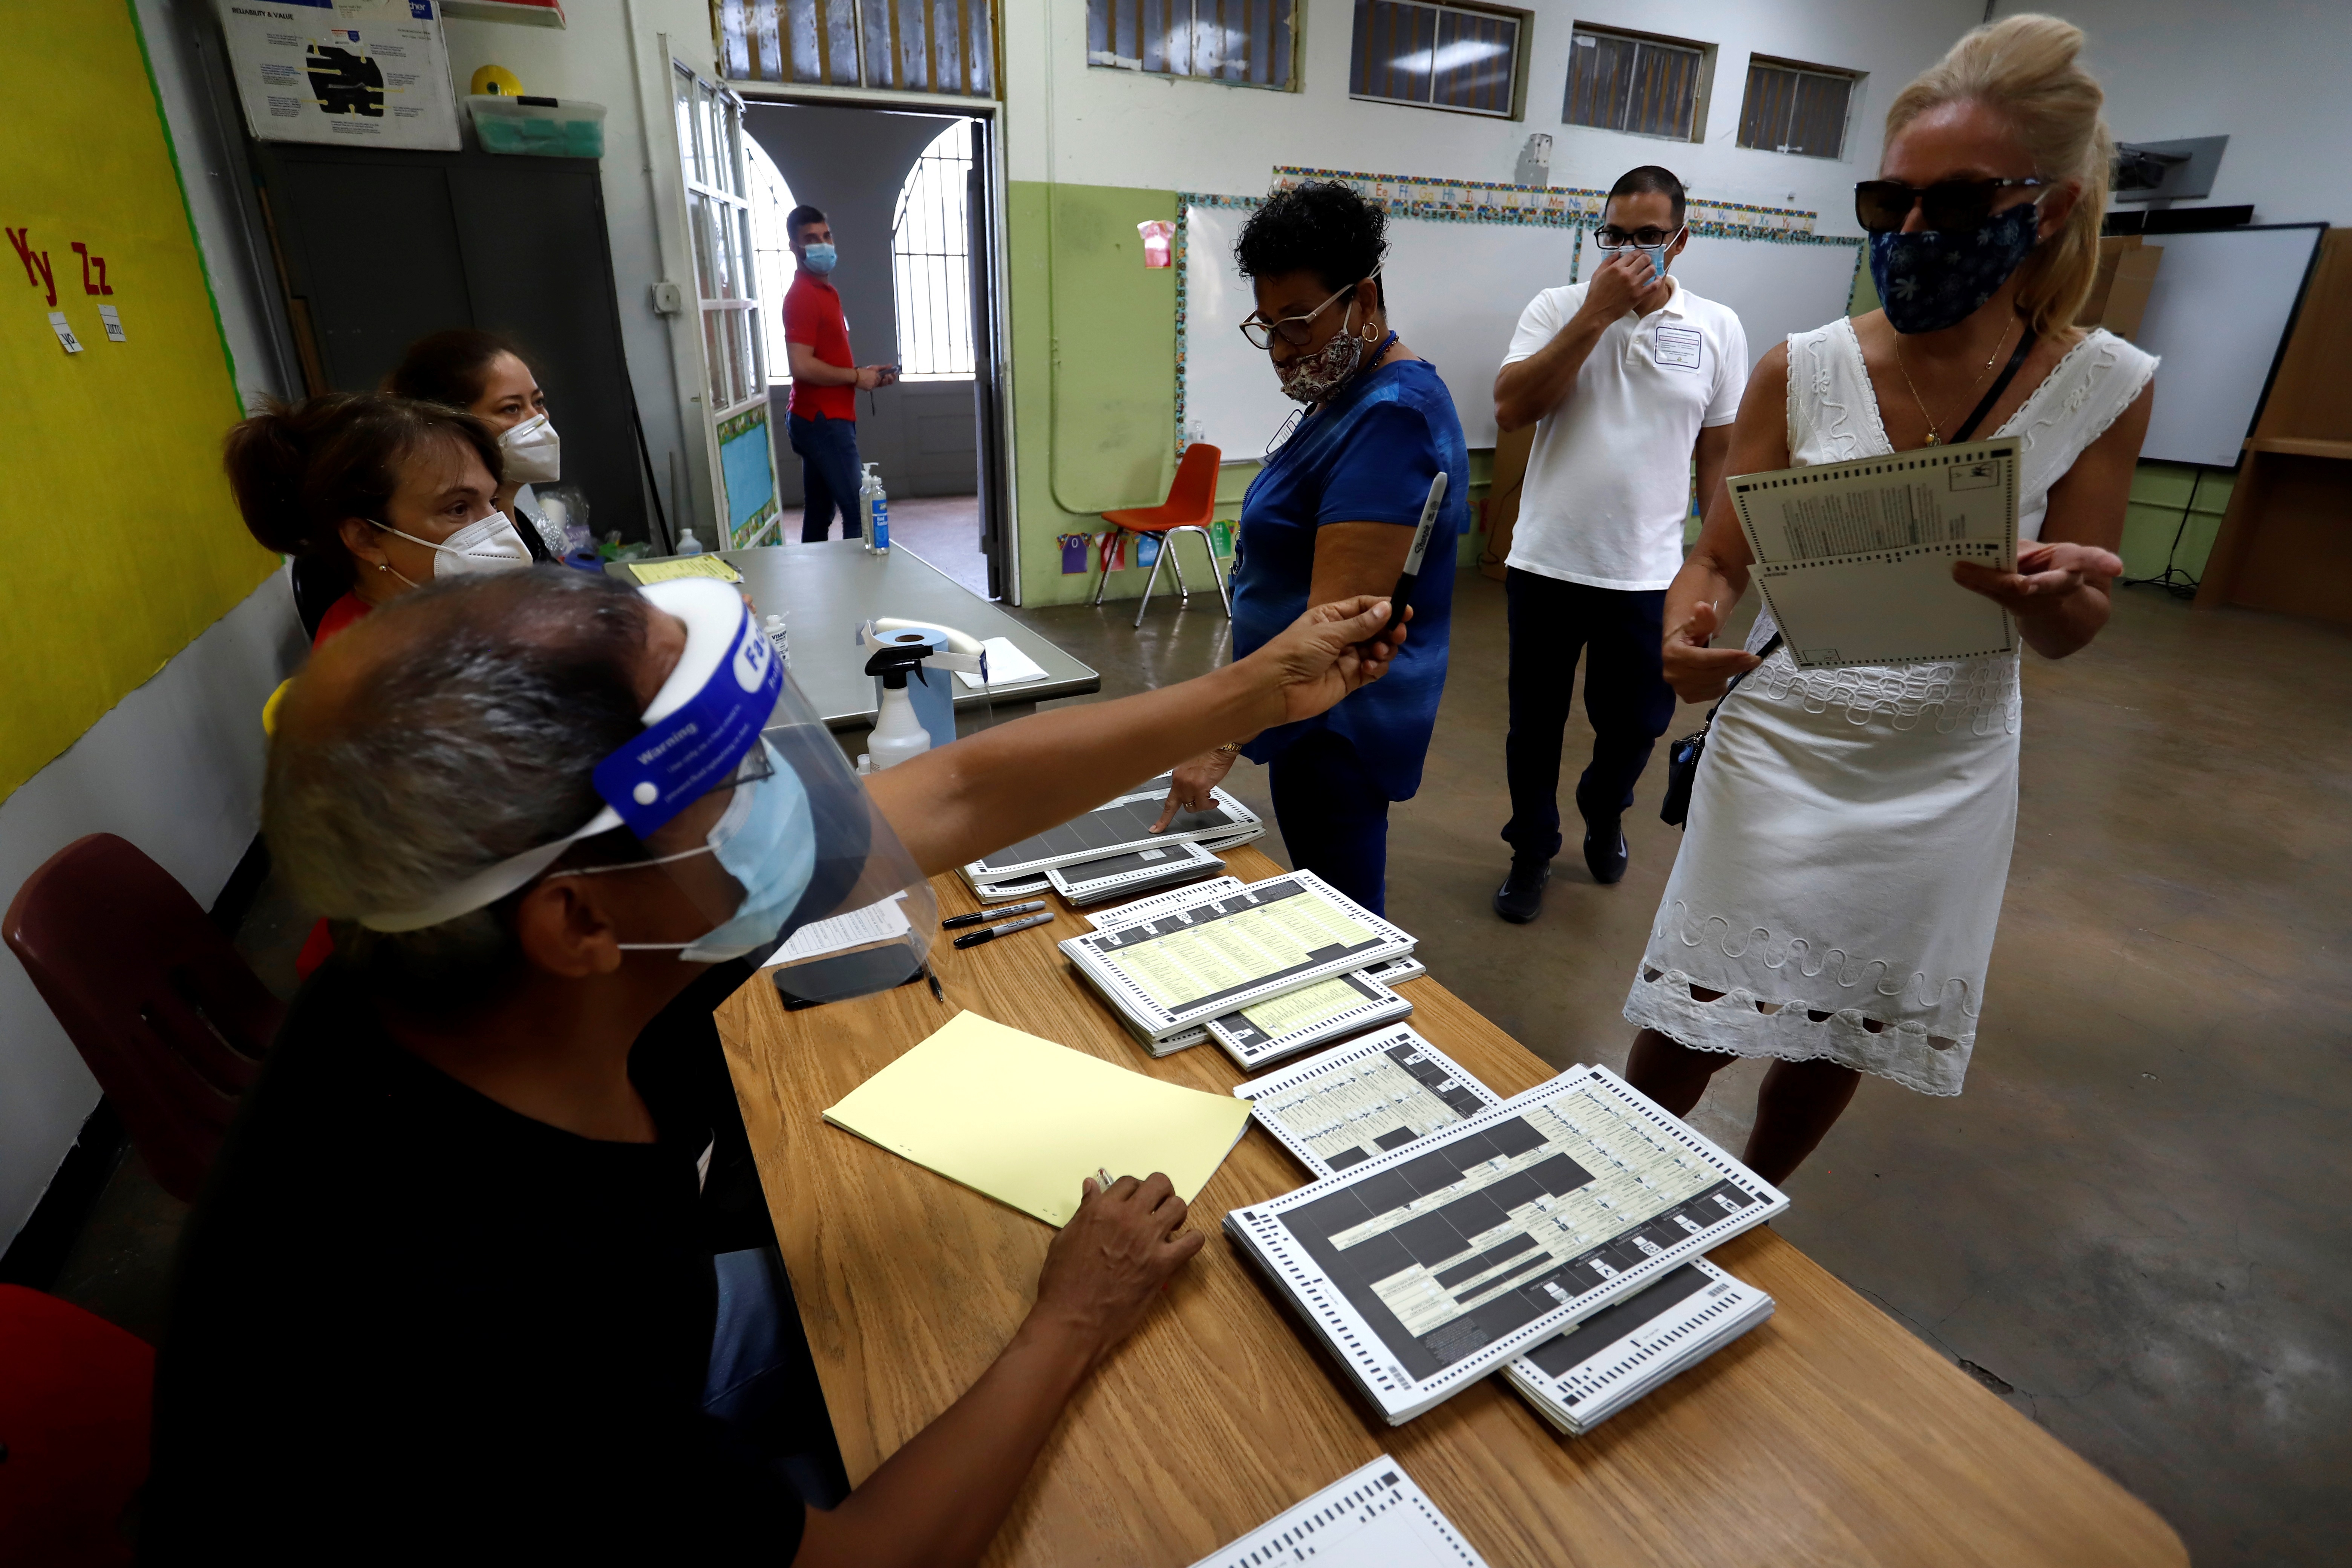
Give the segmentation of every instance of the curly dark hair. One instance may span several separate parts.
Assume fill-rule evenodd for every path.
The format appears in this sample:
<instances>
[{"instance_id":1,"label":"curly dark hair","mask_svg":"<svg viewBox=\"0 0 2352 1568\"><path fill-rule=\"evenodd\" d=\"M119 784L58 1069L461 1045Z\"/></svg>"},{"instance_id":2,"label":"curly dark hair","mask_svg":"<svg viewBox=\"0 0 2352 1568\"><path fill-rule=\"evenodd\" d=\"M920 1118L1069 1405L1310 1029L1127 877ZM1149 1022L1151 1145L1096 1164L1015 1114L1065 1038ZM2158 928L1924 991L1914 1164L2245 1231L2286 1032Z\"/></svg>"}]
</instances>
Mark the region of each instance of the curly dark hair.
<instances>
[{"instance_id":1,"label":"curly dark hair","mask_svg":"<svg viewBox=\"0 0 2352 1568\"><path fill-rule=\"evenodd\" d=\"M1337 291L1374 275L1381 267L1387 250L1385 209L1337 182L1308 182L1277 193L1251 214L1235 244L1234 255L1243 276L1255 279L1303 269L1312 269L1328 289ZM1385 304L1384 285L1380 288L1380 303Z\"/></svg>"}]
</instances>

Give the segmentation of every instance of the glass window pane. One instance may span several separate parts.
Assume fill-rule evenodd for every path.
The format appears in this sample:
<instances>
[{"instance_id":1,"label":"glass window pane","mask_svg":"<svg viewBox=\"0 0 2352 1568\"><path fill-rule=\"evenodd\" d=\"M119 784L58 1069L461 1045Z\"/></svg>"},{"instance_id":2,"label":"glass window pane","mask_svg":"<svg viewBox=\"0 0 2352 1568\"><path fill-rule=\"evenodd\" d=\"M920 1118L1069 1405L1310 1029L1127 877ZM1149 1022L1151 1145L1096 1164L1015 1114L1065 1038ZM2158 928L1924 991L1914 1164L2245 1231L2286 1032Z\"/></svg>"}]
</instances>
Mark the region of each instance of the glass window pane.
<instances>
[{"instance_id":1,"label":"glass window pane","mask_svg":"<svg viewBox=\"0 0 2352 1568\"><path fill-rule=\"evenodd\" d=\"M963 0L963 47L968 72L968 92L974 96L993 97L997 91L993 74L995 7L992 0Z\"/></svg>"},{"instance_id":2,"label":"glass window pane","mask_svg":"<svg viewBox=\"0 0 2352 1568\"><path fill-rule=\"evenodd\" d=\"M751 26L751 79L782 81L790 79L782 50L778 0L751 0L750 13Z\"/></svg>"},{"instance_id":3,"label":"glass window pane","mask_svg":"<svg viewBox=\"0 0 2352 1568\"><path fill-rule=\"evenodd\" d=\"M1517 23L1509 18L1449 10L1438 13L1433 101L1450 107L1504 114L1510 112Z\"/></svg>"},{"instance_id":4,"label":"glass window pane","mask_svg":"<svg viewBox=\"0 0 2352 1568\"><path fill-rule=\"evenodd\" d=\"M789 62L788 80L803 83L823 83L828 80L823 45L824 40L824 0L787 0L783 12L782 31Z\"/></svg>"},{"instance_id":5,"label":"glass window pane","mask_svg":"<svg viewBox=\"0 0 2352 1568\"><path fill-rule=\"evenodd\" d=\"M728 343L719 321L721 311L707 309L702 312L709 386L709 414L715 417L728 404L728 395L730 380L727 361Z\"/></svg>"},{"instance_id":6,"label":"glass window pane","mask_svg":"<svg viewBox=\"0 0 2352 1568\"><path fill-rule=\"evenodd\" d=\"M698 193L689 192L689 235L695 267L695 275L698 299L707 300L719 298L719 277L718 265L713 254L716 237L709 219L709 205L710 198Z\"/></svg>"},{"instance_id":7,"label":"glass window pane","mask_svg":"<svg viewBox=\"0 0 2352 1568\"><path fill-rule=\"evenodd\" d=\"M1830 158L1840 157L1853 82L1851 79L1825 74L1799 73L1786 151L1792 153Z\"/></svg>"},{"instance_id":8,"label":"glass window pane","mask_svg":"<svg viewBox=\"0 0 2352 1568\"><path fill-rule=\"evenodd\" d=\"M833 85L857 85L859 80L858 45L856 31L856 9L851 0L815 0L821 10L829 72L827 79Z\"/></svg>"},{"instance_id":9,"label":"glass window pane","mask_svg":"<svg viewBox=\"0 0 2352 1568\"><path fill-rule=\"evenodd\" d=\"M1686 139L1691 135L1701 58L1696 52L1644 43L1638 45L1624 131L1643 134Z\"/></svg>"},{"instance_id":10,"label":"glass window pane","mask_svg":"<svg viewBox=\"0 0 2352 1568\"><path fill-rule=\"evenodd\" d=\"M895 88L900 85L893 45L894 16L887 0L867 0L859 7L864 22L863 42L865 76L864 85L870 88Z\"/></svg>"},{"instance_id":11,"label":"glass window pane","mask_svg":"<svg viewBox=\"0 0 2352 1568\"><path fill-rule=\"evenodd\" d=\"M1751 61L1744 93L1738 145L1749 148L1777 148L1782 143L1791 100L1795 72Z\"/></svg>"},{"instance_id":12,"label":"glass window pane","mask_svg":"<svg viewBox=\"0 0 2352 1568\"><path fill-rule=\"evenodd\" d=\"M693 110L694 91L692 79L681 74L673 74L675 112L679 148L684 172L688 180L701 180L700 154L698 144Z\"/></svg>"},{"instance_id":13,"label":"glass window pane","mask_svg":"<svg viewBox=\"0 0 2352 1568\"><path fill-rule=\"evenodd\" d=\"M1393 0L1358 0L1357 54L1354 91L1362 96L1413 102L1429 101L1435 42L1435 14L1431 8Z\"/></svg>"},{"instance_id":14,"label":"glass window pane","mask_svg":"<svg viewBox=\"0 0 2352 1568\"><path fill-rule=\"evenodd\" d=\"M714 8L717 27L716 50L718 68L722 76L739 80L751 75L750 33L742 0L719 0Z\"/></svg>"},{"instance_id":15,"label":"glass window pane","mask_svg":"<svg viewBox=\"0 0 2352 1568\"><path fill-rule=\"evenodd\" d=\"M760 373L754 337L755 313L748 309L730 311L737 402L746 401L764 391L764 382Z\"/></svg>"},{"instance_id":16,"label":"glass window pane","mask_svg":"<svg viewBox=\"0 0 2352 1568\"><path fill-rule=\"evenodd\" d=\"M1635 41L1580 31L1572 36L1569 83L1563 118L1567 123L1614 130L1625 129L1625 103L1630 94L1632 69L1636 47Z\"/></svg>"}]
</instances>

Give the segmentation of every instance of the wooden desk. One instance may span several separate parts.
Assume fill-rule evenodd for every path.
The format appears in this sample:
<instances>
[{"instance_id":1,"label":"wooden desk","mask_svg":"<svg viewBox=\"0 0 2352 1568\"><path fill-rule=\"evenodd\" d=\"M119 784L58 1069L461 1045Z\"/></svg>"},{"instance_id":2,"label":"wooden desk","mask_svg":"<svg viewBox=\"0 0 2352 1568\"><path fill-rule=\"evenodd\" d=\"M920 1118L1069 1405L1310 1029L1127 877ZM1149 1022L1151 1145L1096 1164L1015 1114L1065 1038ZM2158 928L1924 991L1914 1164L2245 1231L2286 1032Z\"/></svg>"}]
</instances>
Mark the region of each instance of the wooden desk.
<instances>
[{"instance_id":1,"label":"wooden desk","mask_svg":"<svg viewBox=\"0 0 2352 1568\"><path fill-rule=\"evenodd\" d=\"M1195 1203L1192 1222L1210 1238L1156 1313L1079 1394L989 1555L992 1564L1185 1565L1388 1450L1496 1568L1559 1564L2094 1564L2187 1563L2179 1541L2149 1510L1765 1228L1717 1248L1714 1259L1777 1299L1774 1319L1580 1440L1559 1437L1496 1378L1466 1391L1400 1429L1360 1406L1218 1228L1225 1209L1297 1188L1304 1174L1264 1131L1252 1128ZM766 983L746 985L718 1019L849 1475L858 1480L956 1399L997 1354L1026 1310L1050 1233L1044 1225L821 1122L822 1110L964 1007L1156 1077L1223 1094L1242 1076L1210 1045L1152 1061L1066 967L1052 942L1087 928L1066 910L1055 924L971 950L934 949L945 1005L921 986L788 1015ZM1406 983L1414 1026L1500 1093L1517 1093L1552 1070L1430 978ZM1234 874L1253 881L1279 868L1248 847L1226 856ZM959 879L937 879L942 912L976 907Z\"/></svg>"}]
</instances>

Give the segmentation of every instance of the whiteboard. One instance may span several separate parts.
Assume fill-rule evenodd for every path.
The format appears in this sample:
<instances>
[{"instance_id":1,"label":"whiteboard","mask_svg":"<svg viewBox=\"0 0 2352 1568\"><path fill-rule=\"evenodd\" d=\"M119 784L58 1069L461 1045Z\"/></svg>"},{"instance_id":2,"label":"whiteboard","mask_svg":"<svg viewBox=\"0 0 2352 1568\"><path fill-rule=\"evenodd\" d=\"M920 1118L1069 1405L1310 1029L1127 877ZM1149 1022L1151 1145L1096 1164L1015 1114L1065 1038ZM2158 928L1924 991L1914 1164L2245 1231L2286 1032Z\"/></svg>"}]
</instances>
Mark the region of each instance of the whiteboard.
<instances>
[{"instance_id":1,"label":"whiteboard","mask_svg":"<svg viewBox=\"0 0 2352 1568\"><path fill-rule=\"evenodd\" d=\"M1578 234L1563 228L1423 219L1391 215L1385 272L1391 322L1412 351L1432 362L1452 395L1469 447L1495 446L1492 387L1520 313L1538 291L1571 281ZM1251 347L1236 329L1255 302L1232 256L1247 209L1186 205L1185 303L1179 370L1185 424L1197 423L1227 461L1255 460L1297 406L1281 393L1265 353ZM1809 330L1846 312L1860 241L1799 244L1694 236L1674 270L1694 292L1729 306L1741 317L1753 356L1791 331ZM1593 260L1588 236L1583 264Z\"/></svg>"},{"instance_id":2,"label":"whiteboard","mask_svg":"<svg viewBox=\"0 0 2352 1568\"><path fill-rule=\"evenodd\" d=\"M2314 225L2165 234L2147 238L2164 251L2135 342L2165 360L2142 458L2234 468L2252 427L2323 229Z\"/></svg>"}]
</instances>

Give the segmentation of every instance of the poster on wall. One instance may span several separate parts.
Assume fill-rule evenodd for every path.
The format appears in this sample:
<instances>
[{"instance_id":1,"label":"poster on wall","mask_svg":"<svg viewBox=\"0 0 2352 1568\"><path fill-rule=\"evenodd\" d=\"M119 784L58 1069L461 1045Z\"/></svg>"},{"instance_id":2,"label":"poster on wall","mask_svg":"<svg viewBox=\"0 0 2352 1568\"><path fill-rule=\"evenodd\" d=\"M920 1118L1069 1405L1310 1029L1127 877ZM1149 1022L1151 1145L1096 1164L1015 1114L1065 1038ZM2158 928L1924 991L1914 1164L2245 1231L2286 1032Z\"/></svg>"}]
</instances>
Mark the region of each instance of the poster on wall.
<instances>
[{"instance_id":1,"label":"poster on wall","mask_svg":"<svg viewBox=\"0 0 2352 1568\"><path fill-rule=\"evenodd\" d=\"M399 149L454 151L460 147L456 102L435 0L221 0L220 8L232 69L249 130L257 140L323 143L359 143Z\"/></svg>"}]
</instances>

